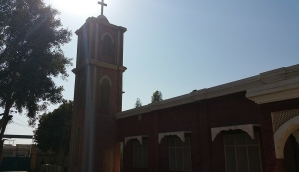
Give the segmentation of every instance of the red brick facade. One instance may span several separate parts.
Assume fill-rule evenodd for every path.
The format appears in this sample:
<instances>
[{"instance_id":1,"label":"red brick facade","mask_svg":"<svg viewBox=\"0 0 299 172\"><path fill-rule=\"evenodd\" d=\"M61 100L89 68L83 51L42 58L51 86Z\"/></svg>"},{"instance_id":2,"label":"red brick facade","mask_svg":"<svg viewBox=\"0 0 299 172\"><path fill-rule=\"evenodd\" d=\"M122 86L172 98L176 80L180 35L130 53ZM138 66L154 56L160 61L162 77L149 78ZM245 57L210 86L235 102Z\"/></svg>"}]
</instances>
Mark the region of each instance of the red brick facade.
<instances>
[{"instance_id":1,"label":"red brick facade","mask_svg":"<svg viewBox=\"0 0 299 172\"><path fill-rule=\"evenodd\" d=\"M192 169L195 172L203 171L226 172L224 149L223 138L223 134L242 133L246 133L240 130L234 131L224 131L217 135L214 141L211 140L211 127L240 125L245 124L261 124L261 127L255 127L255 132L259 133L263 172L291 172L296 170L290 137L285 146L285 160L280 160L276 159L275 155L271 117L271 112L276 111L299 108L299 99L295 99L259 105L250 100L245 97L245 92L241 92L215 98L178 106L166 109L158 110L148 113L142 114L142 119L138 121L138 115L117 120L117 142L123 142L125 137L140 135L148 135L149 144L148 149L149 168L144 169L131 167L133 163L132 150L132 143L130 140L124 147L124 171L134 171L138 172L149 171L169 171L169 157L167 139L164 137L159 145L158 140L158 133L177 131L191 131Z\"/></svg>"}]
</instances>

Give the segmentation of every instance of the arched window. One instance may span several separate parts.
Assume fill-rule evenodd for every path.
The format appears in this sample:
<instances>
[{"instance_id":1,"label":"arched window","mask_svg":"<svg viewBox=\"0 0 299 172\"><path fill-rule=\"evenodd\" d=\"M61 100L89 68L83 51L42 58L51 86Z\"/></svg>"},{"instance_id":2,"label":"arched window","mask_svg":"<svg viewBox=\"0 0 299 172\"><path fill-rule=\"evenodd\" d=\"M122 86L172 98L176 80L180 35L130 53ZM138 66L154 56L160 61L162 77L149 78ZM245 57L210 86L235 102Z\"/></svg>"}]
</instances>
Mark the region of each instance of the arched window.
<instances>
[{"instance_id":1,"label":"arched window","mask_svg":"<svg viewBox=\"0 0 299 172\"><path fill-rule=\"evenodd\" d=\"M76 102L77 106L78 109L83 108L85 104L85 91L86 93L85 88L85 81L83 77L80 81L79 86L79 88L77 92L77 98Z\"/></svg>"},{"instance_id":2,"label":"arched window","mask_svg":"<svg viewBox=\"0 0 299 172\"><path fill-rule=\"evenodd\" d=\"M103 41L103 55L106 56L110 56L112 53L112 41L109 35L108 34L104 36Z\"/></svg>"},{"instance_id":3,"label":"arched window","mask_svg":"<svg viewBox=\"0 0 299 172\"><path fill-rule=\"evenodd\" d=\"M111 39L109 35L105 35L103 41L103 55L106 56L110 56L112 53L112 43Z\"/></svg>"},{"instance_id":4,"label":"arched window","mask_svg":"<svg viewBox=\"0 0 299 172\"><path fill-rule=\"evenodd\" d=\"M78 127L76 132L76 136L74 137L76 137L75 141L76 139L75 144L75 149L74 153L75 151L74 158L74 166L78 166L79 159L81 155L81 139L82 141L81 136L81 129L82 128Z\"/></svg>"},{"instance_id":5,"label":"arched window","mask_svg":"<svg viewBox=\"0 0 299 172\"><path fill-rule=\"evenodd\" d=\"M103 109L107 109L109 108L109 104L110 90L110 83L108 79L107 78L103 78L105 79L101 80L100 85L100 91L101 93L100 98L100 102L101 106Z\"/></svg>"}]
</instances>

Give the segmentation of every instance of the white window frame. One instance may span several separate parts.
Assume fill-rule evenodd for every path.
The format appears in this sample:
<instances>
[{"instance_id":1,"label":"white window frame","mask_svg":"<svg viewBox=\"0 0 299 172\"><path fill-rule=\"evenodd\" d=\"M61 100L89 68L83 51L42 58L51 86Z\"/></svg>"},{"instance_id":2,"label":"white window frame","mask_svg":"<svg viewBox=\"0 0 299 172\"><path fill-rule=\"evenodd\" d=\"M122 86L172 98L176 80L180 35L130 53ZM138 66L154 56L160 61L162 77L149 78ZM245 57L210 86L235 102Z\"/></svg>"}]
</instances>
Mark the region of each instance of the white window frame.
<instances>
[{"instance_id":1,"label":"white window frame","mask_svg":"<svg viewBox=\"0 0 299 172\"><path fill-rule=\"evenodd\" d=\"M139 140L134 139L133 141L132 139L133 155L133 162L132 166L135 168L148 168L148 140L143 140L142 144L143 143L142 145ZM143 154L144 150L146 150L147 154L147 158L146 156L147 162L145 166L142 162L142 164L139 166L140 165L135 166L134 159L135 159L134 157L135 153L134 155L135 150L138 150L142 153L141 158L143 163L145 157ZM139 148L135 148L134 146L134 142L136 142L142 146ZM145 143L147 144L144 144Z\"/></svg>"},{"instance_id":2,"label":"white window frame","mask_svg":"<svg viewBox=\"0 0 299 172\"><path fill-rule=\"evenodd\" d=\"M236 151L237 146L241 146L246 147L247 156L247 160L248 170L249 172L253 172L254 171L250 171L249 167L250 167L249 163L248 152L248 147L253 146L257 146L259 151L259 156L260 162L261 172L263 172L261 156L261 150L260 145L259 134L257 133L255 133L255 135L254 139L258 139L258 140L257 144L248 144L247 142L247 138L246 140L246 144L244 145L239 145L235 143L233 144L235 145L225 145L225 136L229 136L244 135L248 135L244 133L239 133L241 134L227 134L223 135L224 154L225 156L225 167L227 172L228 172L227 166L226 151L226 147L234 147L235 151L236 165L236 169L237 167L236 171L238 172L238 161L237 157L236 153L237 155L237 149Z\"/></svg>"},{"instance_id":3,"label":"white window frame","mask_svg":"<svg viewBox=\"0 0 299 172\"><path fill-rule=\"evenodd\" d=\"M186 137L184 138L184 142L179 138L168 138L168 140L175 140L175 144L177 140L178 141L182 142L182 145L183 146L176 146L176 143L174 147L170 147L169 142L168 143L169 164L169 170L178 171L192 171L192 166L191 151L192 153L191 148L191 141L190 137ZM183 148L190 148L190 157L191 169L189 170L185 170L185 165L184 158L181 159L183 159L183 170L179 169L171 169L170 164L170 158L171 160L170 154L170 150L171 148L175 148L175 156L177 155L176 150L177 148L181 148L183 158L184 156L184 153ZM186 146L186 145L183 144L186 140L190 140L189 141L190 144ZM177 164L176 165L177 167Z\"/></svg>"}]
</instances>

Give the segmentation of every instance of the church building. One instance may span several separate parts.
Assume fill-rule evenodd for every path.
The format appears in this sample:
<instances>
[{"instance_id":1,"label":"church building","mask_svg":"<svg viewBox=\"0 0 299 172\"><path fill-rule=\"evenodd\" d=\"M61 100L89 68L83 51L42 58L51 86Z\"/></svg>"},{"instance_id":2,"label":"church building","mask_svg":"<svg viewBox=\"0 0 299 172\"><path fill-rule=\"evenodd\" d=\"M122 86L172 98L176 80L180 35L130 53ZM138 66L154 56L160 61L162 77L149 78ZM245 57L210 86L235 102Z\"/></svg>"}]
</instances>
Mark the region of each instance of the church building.
<instances>
[{"instance_id":1,"label":"church building","mask_svg":"<svg viewBox=\"0 0 299 172\"><path fill-rule=\"evenodd\" d=\"M76 67L73 71L75 75L74 107L71 137L71 143L68 169L72 172L174 172L182 171L203 172L299 172L299 65L279 68L240 80L209 88L192 91L183 95L122 112L123 74L126 69L123 63L123 56L124 34L127 28L111 24L103 14L96 18L91 16L76 32L78 39Z\"/></svg>"}]
</instances>

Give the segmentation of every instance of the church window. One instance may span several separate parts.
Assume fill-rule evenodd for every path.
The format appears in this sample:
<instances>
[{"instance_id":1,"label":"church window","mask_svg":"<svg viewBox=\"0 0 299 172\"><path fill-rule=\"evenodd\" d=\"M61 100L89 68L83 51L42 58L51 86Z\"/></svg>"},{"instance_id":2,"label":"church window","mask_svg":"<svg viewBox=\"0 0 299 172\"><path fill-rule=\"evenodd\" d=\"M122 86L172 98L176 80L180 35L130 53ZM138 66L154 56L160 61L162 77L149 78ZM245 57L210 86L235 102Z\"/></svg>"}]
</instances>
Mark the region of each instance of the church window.
<instances>
[{"instance_id":1,"label":"church window","mask_svg":"<svg viewBox=\"0 0 299 172\"><path fill-rule=\"evenodd\" d=\"M236 134L232 135L224 135L225 161L226 159L226 171L229 172L260 172L262 171L261 162L260 152L259 139L258 134L255 134L255 139L253 139L247 134Z\"/></svg>"},{"instance_id":2,"label":"church window","mask_svg":"<svg viewBox=\"0 0 299 172\"><path fill-rule=\"evenodd\" d=\"M112 41L109 35L105 35L103 39L103 55L108 56L110 56L112 53Z\"/></svg>"},{"instance_id":3,"label":"church window","mask_svg":"<svg viewBox=\"0 0 299 172\"><path fill-rule=\"evenodd\" d=\"M100 95L101 97L100 102L103 109L107 109L109 107L109 103L110 89L110 83L108 79L106 78L104 78L101 83L101 95Z\"/></svg>"},{"instance_id":4,"label":"church window","mask_svg":"<svg viewBox=\"0 0 299 172\"><path fill-rule=\"evenodd\" d=\"M142 146L138 140L133 140L133 167L142 168L147 168L148 166L148 142L147 140L143 140L142 142Z\"/></svg>"},{"instance_id":5,"label":"church window","mask_svg":"<svg viewBox=\"0 0 299 172\"><path fill-rule=\"evenodd\" d=\"M79 87L79 88L77 92L77 100L76 102L78 106L76 107L80 108L84 107L85 103L82 102L85 102L85 82L83 78L80 80Z\"/></svg>"},{"instance_id":6,"label":"church window","mask_svg":"<svg viewBox=\"0 0 299 172\"><path fill-rule=\"evenodd\" d=\"M170 138L168 139L169 143L169 169L172 170L188 171L192 171L191 154L190 138L188 137L186 137L184 142L179 138Z\"/></svg>"}]
</instances>

